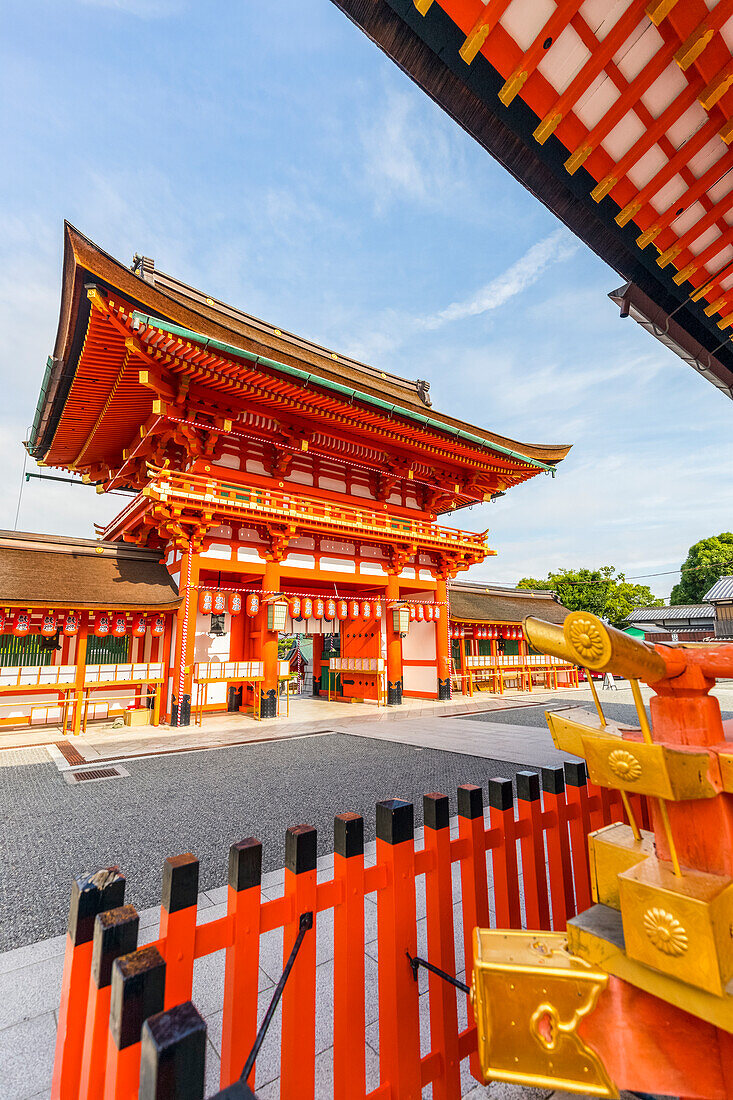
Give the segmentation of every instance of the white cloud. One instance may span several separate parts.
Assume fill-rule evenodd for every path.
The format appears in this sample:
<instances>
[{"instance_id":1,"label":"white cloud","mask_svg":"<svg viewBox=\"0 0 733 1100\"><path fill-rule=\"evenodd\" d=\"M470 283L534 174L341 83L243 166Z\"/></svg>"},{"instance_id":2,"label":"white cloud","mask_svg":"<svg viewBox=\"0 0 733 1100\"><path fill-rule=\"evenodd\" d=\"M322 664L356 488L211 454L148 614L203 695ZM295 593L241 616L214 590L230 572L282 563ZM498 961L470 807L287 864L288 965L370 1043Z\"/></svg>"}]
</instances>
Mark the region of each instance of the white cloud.
<instances>
[{"instance_id":1,"label":"white cloud","mask_svg":"<svg viewBox=\"0 0 733 1100\"><path fill-rule=\"evenodd\" d=\"M145 19L152 19L165 18L179 13L185 6L184 0L78 0L83 4L90 7L104 8Z\"/></svg>"},{"instance_id":2,"label":"white cloud","mask_svg":"<svg viewBox=\"0 0 733 1100\"><path fill-rule=\"evenodd\" d=\"M465 300L455 302L430 317L423 318L420 324L428 329L435 329L446 323L480 315L498 309L514 297L530 287L552 266L570 258L578 251L579 243L565 228L556 231L535 244L506 270Z\"/></svg>"}]
</instances>

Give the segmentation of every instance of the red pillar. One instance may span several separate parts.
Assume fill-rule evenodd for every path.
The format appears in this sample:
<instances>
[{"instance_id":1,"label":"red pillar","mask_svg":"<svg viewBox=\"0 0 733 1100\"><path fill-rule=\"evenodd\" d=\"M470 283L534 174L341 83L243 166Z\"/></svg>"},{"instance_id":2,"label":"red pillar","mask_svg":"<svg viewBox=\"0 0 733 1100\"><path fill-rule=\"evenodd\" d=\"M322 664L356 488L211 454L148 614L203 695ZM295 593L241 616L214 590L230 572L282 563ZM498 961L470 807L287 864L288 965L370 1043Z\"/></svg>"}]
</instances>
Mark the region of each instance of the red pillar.
<instances>
[{"instance_id":1,"label":"red pillar","mask_svg":"<svg viewBox=\"0 0 733 1100\"><path fill-rule=\"evenodd\" d=\"M450 631L448 613L447 588L446 577L437 577L436 600L440 610L440 618L435 624L438 686L438 700L447 700L451 698L450 681Z\"/></svg>"},{"instance_id":2,"label":"red pillar","mask_svg":"<svg viewBox=\"0 0 733 1100\"><path fill-rule=\"evenodd\" d=\"M278 645L279 635L277 631L271 631L267 629L268 606L267 601L280 590L280 562L276 560L268 560L265 565L260 620L260 659L263 663L264 680L261 689L261 718L275 718L277 711L278 669Z\"/></svg>"},{"instance_id":3,"label":"red pillar","mask_svg":"<svg viewBox=\"0 0 733 1100\"><path fill-rule=\"evenodd\" d=\"M400 596L399 576L394 572L390 572L387 577L386 594L386 626L387 648L387 702L389 706L402 705L403 681L402 658L402 640L400 634L393 629L393 607L398 603Z\"/></svg>"},{"instance_id":4,"label":"red pillar","mask_svg":"<svg viewBox=\"0 0 733 1100\"><path fill-rule=\"evenodd\" d=\"M175 656L173 668L173 678L171 724L181 726L190 724L191 690L192 686L197 605L197 589L199 577L199 556L191 550L190 543L182 555L179 589L182 599L177 615L177 623Z\"/></svg>"}]
</instances>

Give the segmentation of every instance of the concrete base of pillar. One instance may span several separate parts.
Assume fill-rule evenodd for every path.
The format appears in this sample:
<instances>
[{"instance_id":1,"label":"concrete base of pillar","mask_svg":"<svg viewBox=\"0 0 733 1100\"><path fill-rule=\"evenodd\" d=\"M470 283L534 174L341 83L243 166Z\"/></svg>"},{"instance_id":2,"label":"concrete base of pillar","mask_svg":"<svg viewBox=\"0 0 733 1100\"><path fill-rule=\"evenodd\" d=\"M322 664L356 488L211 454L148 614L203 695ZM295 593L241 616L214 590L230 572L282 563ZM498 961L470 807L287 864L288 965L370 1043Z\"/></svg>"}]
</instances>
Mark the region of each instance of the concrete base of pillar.
<instances>
[{"instance_id":1,"label":"concrete base of pillar","mask_svg":"<svg viewBox=\"0 0 733 1100\"><path fill-rule=\"evenodd\" d=\"M438 679L438 699L441 701L450 700L451 696L451 692L450 679L448 678L444 680Z\"/></svg>"},{"instance_id":2,"label":"concrete base of pillar","mask_svg":"<svg viewBox=\"0 0 733 1100\"><path fill-rule=\"evenodd\" d=\"M191 696L185 693L182 697L180 712L180 722L179 719L179 708L178 701L174 698L172 703L171 718L171 726L177 727L180 726L189 726L191 719L190 713L191 707Z\"/></svg>"},{"instance_id":3,"label":"concrete base of pillar","mask_svg":"<svg viewBox=\"0 0 733 1100\"><path fill-rule=\"evenodd\" d=\"M387 687L387 705L390 706L402 705L402 681L398 681L393 684L390 680Z\"/></svg>"},{"instance_id":4,"label":"concrete base of pillar","mask_svg":"<svg viewBox=\"0 0 733 1100\"><path fill-rule=\"evenodd\" d=\"M238 712L242 706L243 698L243 688L229 687L227 701L227 712Z\"/></svg>"},{"instance_id":5,"label":"concrete base of pillar","mask_svg":"<svg viewBox=\"0 0 733 1100\"><path fill-rule=\"evenodd\" d=\"M260 716L262 719L269 718L275 718L277 715L277 700L276 689L271 689L266 692L261 692L260 709Z\"/></svg>"}]
</instances>

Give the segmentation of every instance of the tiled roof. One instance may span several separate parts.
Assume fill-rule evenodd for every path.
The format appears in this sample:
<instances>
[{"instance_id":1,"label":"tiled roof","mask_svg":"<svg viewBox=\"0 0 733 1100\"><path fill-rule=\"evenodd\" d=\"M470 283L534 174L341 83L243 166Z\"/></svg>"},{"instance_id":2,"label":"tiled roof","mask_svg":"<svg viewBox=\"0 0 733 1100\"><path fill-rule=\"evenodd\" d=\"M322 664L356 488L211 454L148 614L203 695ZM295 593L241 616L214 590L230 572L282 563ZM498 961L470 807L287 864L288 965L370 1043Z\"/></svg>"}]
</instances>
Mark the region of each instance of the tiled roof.
<instances>
[{"instance_id":1,"label":"tiled roof","mask_svg":"<svg viewBox=\"0 0 733 1100\"><path fill-rule=\"evenodd\" d=\"M458 583L450 585L450 610L452 619L475 622L522 622L525 617L534 616L555 623L562 623L568 613L567 609L557 601L552 592L510 588L493 585Z\"/></svg>"},{"instance_id":2,"label":"tiled roof","mask_svg":"<svg viewBox=\"0 0 733 1100\"><path fill-rule=\"evenodd\" d=\"M696 605L682 605L646 608L637 608L630 612L625 620L630 623L658 623L681 620L699 620L712 621L716 615L712 604L705 603Z\"/></svg>"},{"instance_id":3,"label":"tiled roof","mask_svg":"<svg viewBox=\"0 0 733 1100\"><path fill-rule=\"evenodd\" d=\"M714 602L718 600L726 600L733 599L733 576L723 576L705 593L704 600Z\"/></svg>"}]
</instances>

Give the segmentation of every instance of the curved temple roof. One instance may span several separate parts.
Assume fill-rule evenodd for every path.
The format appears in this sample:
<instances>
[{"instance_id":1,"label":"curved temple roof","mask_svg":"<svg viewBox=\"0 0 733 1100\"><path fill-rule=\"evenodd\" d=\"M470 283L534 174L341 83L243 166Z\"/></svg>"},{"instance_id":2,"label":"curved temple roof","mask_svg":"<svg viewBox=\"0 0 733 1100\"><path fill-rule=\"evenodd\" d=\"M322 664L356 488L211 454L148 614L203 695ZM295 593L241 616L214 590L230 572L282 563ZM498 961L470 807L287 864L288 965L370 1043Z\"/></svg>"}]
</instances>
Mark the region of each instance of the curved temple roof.
<instances>
[{"instance_id":1,"label":"curved temple roof","mask_svg":"<svg viewBox=\"0 0 733 1100\"><path fill-rule=\"evenodd\" d=\"M468 466L494 461L498 477L509 471L507 485L552 468L567 455L569 445L546 446L521 443L443 415L429 407L428 382L404 380L292 335L218 301L155 269L152 260L136 257L134 272L110 256L66 223L63 289L58 333L53 356L49 359L28 447L43 462L88 474L102 463L121 462L132 439L154 412L156 370L169 381L158 380L158 395L172 381L167 368L189 371L191 388L214 397L223 416L231 415L224 401L226 394L241 395L246 380L260 388L260 400L282 401L287 378L289 398L294 399L297 385L315 403L323 393L349 414L368 422L372 431L389 429L404 447L419 439L437 454L444 445L446 457L457 456ZM135 355L154 356L153 371L138 369L147 365Z\"/></svg>"},{"instance_id":2,"label":"curved temple roof","mask_svg":"<svg viewBox=\"0 0 733 1100\"><path fill-rule=\"evenodd\" d=\"M632 316L728 396L733 397L733 63L733 1L724 0L547 0L332 0L469 133L600 256L622 276L628 285L612 295L622 306L622 316Z\"/></svg>"}]
</instances>

